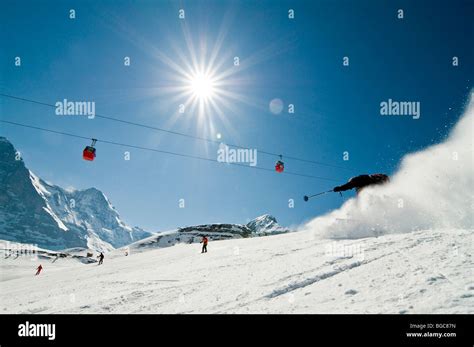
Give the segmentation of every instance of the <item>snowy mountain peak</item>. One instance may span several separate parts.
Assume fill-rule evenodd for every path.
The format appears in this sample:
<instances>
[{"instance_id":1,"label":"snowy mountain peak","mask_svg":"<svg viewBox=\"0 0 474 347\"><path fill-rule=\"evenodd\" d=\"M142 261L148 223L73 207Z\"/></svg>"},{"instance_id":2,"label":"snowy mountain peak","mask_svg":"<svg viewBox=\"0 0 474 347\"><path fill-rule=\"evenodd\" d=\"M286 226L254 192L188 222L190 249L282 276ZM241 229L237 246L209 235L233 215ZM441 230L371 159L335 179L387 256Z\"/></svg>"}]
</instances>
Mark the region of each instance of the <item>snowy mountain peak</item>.
<instances>
[{"instance_id":1,"label":"snowy mountain peak","mask_svg":"<svg viewBox=\"0 0 474 347\"><path fill-rule=\"evenodd\" d=\"M289 230L279 225L275 217L269 214L265 214L258 217L251 221L246 225L252 232L252 233L256 234L260 236L272 234L276 234L289 232Z\"/></svg>"},{"instance_id":2,"label":"snowy mountain peak","mask_svg":"<svg viewBox=\"0 0 474 347\"><path fill-rule=\"evenodd\" d=\"M268 223L277 223L277 221L275 217L269 214L265 214L263 215L258 217L254 219L255 222Z\"/></svg>"},{"instance_id":3,"label":"snowy mountain peak","mask_svg":"<svg viewBox=\"0 0 474 347\"><path fill-rule=\"evenodd\" d=\"M126 245L151 235L140 228L129 226L121 220L120 216L104 194L96 188L90 188L83 190L65 189L43 180L26 168L22 160L16 156L16 151L13 145L4 137L0 137L0 192L0 239L19 242L36 244L41 247L54 250L72 247L82 247L105 251Z\"/></svg>"}]
</instances>

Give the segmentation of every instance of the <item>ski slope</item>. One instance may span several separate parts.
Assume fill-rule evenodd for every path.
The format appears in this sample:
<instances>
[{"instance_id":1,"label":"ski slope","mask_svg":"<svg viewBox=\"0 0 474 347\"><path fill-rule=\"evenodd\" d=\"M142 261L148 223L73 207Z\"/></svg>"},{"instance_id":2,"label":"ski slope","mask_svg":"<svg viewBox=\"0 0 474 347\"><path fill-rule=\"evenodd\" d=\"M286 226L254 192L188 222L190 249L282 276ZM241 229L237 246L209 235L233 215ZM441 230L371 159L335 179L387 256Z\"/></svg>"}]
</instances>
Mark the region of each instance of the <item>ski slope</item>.
<instances>
[{"instance_id":1,"label":"ski slope","mask_svg":"<svg viewBox=\"0 0 474 347\"><path fill-rule=\"evenodd\" d=\"M69 258L60 258L53 262L53 257L42 256L34 261L28 256L0 258L0 313L409 313L474 313L474 263L472 253L474 243L473 230L427 230L401 234L393 234L354 240L323 240L312 232L305 231L262 238L235 239L210 242L208 254L200 254L200 244L184 244L163 248L147 248L138 253L132 246L130 256L125 256L122 248L107 254L103 265L88 264ZM34 277L35 269L41 262L45 271L39 276Z\"/></svg>"}]
</instances>

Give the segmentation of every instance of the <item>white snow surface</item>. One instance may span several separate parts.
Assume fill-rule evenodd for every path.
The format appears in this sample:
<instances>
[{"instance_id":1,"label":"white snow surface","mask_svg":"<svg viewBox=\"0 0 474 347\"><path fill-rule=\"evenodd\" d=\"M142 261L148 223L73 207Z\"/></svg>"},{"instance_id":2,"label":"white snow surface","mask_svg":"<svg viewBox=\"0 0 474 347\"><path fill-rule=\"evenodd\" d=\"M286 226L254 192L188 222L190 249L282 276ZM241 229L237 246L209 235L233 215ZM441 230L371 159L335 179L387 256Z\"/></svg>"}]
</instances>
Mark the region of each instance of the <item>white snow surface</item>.
<instances>
[{"instance_id":1,"label":"white snow surface","mask_svg":"<svg viewBox=\"0 0 474 347\"><path fill-rule=\"evenodd\" d=\"M311 232L298 232L262 238L245 238L210 242L208 253L200 254L200 244L179 244L173 247L148 248L137 253L131 246L127 257L122 249L107 253L103 265L85 264L69 258L53 261L47 258L33 260L27 255L6 258L0 253L0 313L474 313L474 285L473 230L430 230L401 234L393 234L354 240L322 240ZM42 275L34 276L35 268L41 263L44 269Z\"/></svg>"}]
</instances>

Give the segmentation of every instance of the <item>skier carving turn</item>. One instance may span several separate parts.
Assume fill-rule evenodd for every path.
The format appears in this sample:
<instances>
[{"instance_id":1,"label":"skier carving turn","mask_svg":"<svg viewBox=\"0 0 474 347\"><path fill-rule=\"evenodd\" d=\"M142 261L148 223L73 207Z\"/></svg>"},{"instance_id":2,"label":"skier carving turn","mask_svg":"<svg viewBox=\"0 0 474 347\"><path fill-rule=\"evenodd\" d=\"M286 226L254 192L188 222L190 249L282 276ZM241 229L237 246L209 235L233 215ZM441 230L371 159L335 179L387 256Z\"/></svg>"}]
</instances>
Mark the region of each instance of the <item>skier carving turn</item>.
<instances>
[{"instance_id":1,"label":"skier carving turn","mask_svg":"<svg viewBox=\"0 0 474 347\"><path fill-rule=\"evenodd\" d=\"M373 185L378 185L383 184L389 182L389 177L384 174L378 173L376 174L372 174L368 175L366 174L353 177L345 184L333 188L333 192L338 192L350 190L355 188L358 195L365 187Z\"/></svg>"},{"instance_id":2,"label":"skier carving turn","mask_svg":"<svg viewBox=\"0 0 474 347\"><path fill-rule=\"evenodd\" d=\"M390 181L389 176L385 174L377 173L375 174L371 174L369 175L365 174L353 177L346 183L342 185L334 187L333 189L308 196L304 196L304 201L308 201L311 198L328 193L333 192L340 192L350 190L355 188L357 196L365 187L375 185L379 185L387 183Z\"/></svg>"}]
</instances>

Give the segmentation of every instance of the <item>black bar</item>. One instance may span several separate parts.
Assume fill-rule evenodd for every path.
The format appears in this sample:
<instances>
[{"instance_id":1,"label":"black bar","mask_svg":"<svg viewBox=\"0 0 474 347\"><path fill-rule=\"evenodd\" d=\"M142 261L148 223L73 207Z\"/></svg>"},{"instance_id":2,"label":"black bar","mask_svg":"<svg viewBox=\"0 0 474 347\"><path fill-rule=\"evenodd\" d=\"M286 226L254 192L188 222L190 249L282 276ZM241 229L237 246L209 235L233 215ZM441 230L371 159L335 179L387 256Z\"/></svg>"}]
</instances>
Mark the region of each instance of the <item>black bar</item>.
<instances>
[{"instance_id":1,"label":"black bar","mask_svg":"<svg viewBox=\"0 0 474 347\"><path fill-rule=\"evenodd\" d=\"M113 343L140 345L157 345L192 343L201 344L206 343L223 345L241 343L255 345L259 340L267 346L272 343L280 344L285 343L293 346L300 342L314 346L328 346L343 343L349 344L374 343L381 345L409 345L474 346L473 315L116 315L107 315L0 315L1 334L0 339L1 347L24 345L44 345L65 346L81 344L85 346L109 345ZM37 324L55 324L55 339L50 341L47 337L19 337L19 326L27 322ZM421 336L408 336L407 333L421 333Z\"/></svg>"}]
</instances>

